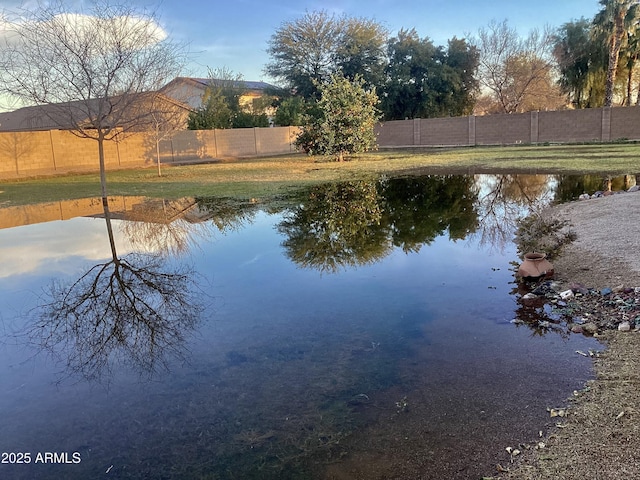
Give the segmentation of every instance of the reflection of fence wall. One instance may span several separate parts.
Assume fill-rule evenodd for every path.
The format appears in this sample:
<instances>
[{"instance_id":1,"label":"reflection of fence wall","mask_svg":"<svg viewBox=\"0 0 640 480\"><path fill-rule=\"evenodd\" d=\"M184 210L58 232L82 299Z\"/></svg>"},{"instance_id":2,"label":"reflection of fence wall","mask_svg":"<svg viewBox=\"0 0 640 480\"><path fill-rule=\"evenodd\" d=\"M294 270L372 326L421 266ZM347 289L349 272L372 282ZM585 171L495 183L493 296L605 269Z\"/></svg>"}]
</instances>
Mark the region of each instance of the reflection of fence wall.
<instances>
[{"instance_id":1,"label":"reflection of fence wall","mask_svg":"<svg viewBox=\"0 0 640 480\"><path fill-rule=\"evenodd\" d=\"M0 229L59 220L65 220L81 216L103 215L104 209L101 198L86 198L83 199L53 202L44 204L30 205L4 208L0 210ZM131 211L136 205L145 201L146 197L129 197L115 196L109 198L109 205L112 211L119 212Z\"/></svg>"},{"instance_id":2,"label":"reflection of fence wall","mask_svg":"<svg viewBox=\"0 0 640 480\"><path fill-rule=\"evenodd\" d=\"M377 127L379 145L383 147L418 146L458 146L481 145L501 145L555 142L560 143L607 141L623 138L632 139L640 139L640 107L626 107L624 108L607 108L545 112L531 112L522 114L403 120L387 122Z\"/></svg>"},{"instance_id":3,"label":"reflection of fence wall","mask_svg":"<svg viewBox=\"0 0 640 480\"><path fill-rule=\"evenodd\" d=\"M607 141L623 138L640 140L640 107L623 107L516 114L389 121L377 126L378 142L381 147L499 145L555 142L559 143ZM97 142L79 138L66 131L53 130L29 132L0 132L0 178L80 170L97 170ZM199 159L255 157L295 152L293 141L298 131L297 127L264 128L197 131L181 131L160 142L160 155L164 163L190 161ZM152 134L138 133L117 142L105 142L106 168L151 165L155 163L155 143Z\"/></svg>"},{"instance_id":4,"label":"reflection of fence wall","mask_svg":"<svg viewBox=\"0 0 640 480\"><path fill-rule=\"evenodd\" d=\"M98 149L96 141L78 137L67 131L53 130L49 131L17 132L0 132L0 178L5 178L70 171L96 171L98 167ZM181 131L159 142L162 163L169 163L202 159L254 157L290 153L294 151L293 141L298 131L298 127L279 127L275 128L254 128L226 130L194 131ZM153 165L156 160L156 147L153 134L135 133L117 142L113 141L105 142L105 162L108 169L123 167Z\"/></svg>"}]
</instances>

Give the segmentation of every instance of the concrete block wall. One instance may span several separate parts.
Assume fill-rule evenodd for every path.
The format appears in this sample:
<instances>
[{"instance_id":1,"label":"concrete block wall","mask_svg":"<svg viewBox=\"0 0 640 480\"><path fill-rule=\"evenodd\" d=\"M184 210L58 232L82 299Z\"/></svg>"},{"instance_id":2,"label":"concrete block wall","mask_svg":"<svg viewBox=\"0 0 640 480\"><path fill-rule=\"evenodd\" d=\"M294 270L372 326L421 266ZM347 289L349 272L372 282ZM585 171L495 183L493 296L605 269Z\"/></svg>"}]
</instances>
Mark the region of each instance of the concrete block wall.
<instances>
[{"instance_id":1,"label":"concrete block wall","mask_svg":"<svg viewBox=\"0 0 640 480\"><path fill-rule=\"evenodd\" d=\"M249 157L258 155L257 151L255 129L251 128L244 128L240 129L234 129L216 130L217 154L218 157Z\"/></svg>"},{"instance_id":2,"label":"concrete block wall","mask_svg":"<svg viewBox=\"0 0 640 480\"><path fill-rule=\"evenodd\" d=\"M403 120L385 122L376 126L378 144L382 147L432 146L503 145L553 142L562 143L617 140L621 138L640 139L640 107L619 107L549 112L531 112L522 114ZM67 131L54 130L26 132L0 132L0 179L78 170L98 171L98 146L95 140L80 138ZM295 151L294 143L298 127L276 127L197 131L179 131L159 142L161 161L166 163L211 158L239 158L291 153ZM154 165L156 160L155 135L148 133L136 133L117 141L105 142L105 160L107 168Z\"/></svg>"},{"instance_id":3,"label":"concrete block wall","mask_svg":"<svg viewBox=\"0 0 640 480\"><path fill-rule=\"evenodd\" d=\"M543 143L547 142L556 143L586 142L595 141L608 141L608 138L603 138L603 117L604 109L584 109L580 110L571 110L551 112L539 112L539 134L537 142Z\"/></svg>"},{"instance_id":4,"label":"concrete block wall","mask_svg":"<svg viewBox=\"0 0 640 480\"><path fill-rule=\"evenodd\" d=\"M640 107L631 107L627 108L615 108L611 109L610 128L610 139L613 140L621 139L638 140L640 139Z\"/></svg>"},{"instance_id":5,"label":"concrete block wall","mask_svg":"<svg viewBox=\"0 0 640 480\"><path fill-rule=\"evenodd\" d=\"M420 122L420 143L427 145L452 145L457 146L469 144L469 117L448 117L450 118L428 119L422 119Z\"/></svg>"},{"instance_id":6,"label":"concrete block wall","mask_svg":"<svg viewBox=\"0 0 640 480\"><path fill-rule=\"evenodd\" d=\"M375 127L375 132L377 136L377 141L380 146L406 146L415 145L414 141L413 120L399 120L395 121L390 121L379 124Z\"/></svg>"},{"instance_id":7,"label":"concrete block wall","mask_svg":"<svg viewBox=\"0 0 640 480\"><path fill-rule=\"evenodd\" d=\"M52 147L51 136L49 131L40 131L36 132L9 132L0 134L0 176L19 176L31 170L46 170L54 168L54 161Z\"/></svg>"},{"instance_id":8,"label":"concrete block wall","mask_svg":"<svg viewBox=\"0 0 640 480\"><path fill-rule=\"evenodd\" d=\"M70 171L98 171L98 146L95 140L78 137L67 131L53 130L30 132L0 132L0 179ZM226 130L180 131L160 140L159 145L161 161L165 163L211 158L238 158L291 153L295 151L294 142L299 127L278 127L274 128L253 128ZM105 164L107 169L125 167L154 165L156 161L156 137L151 133L142 132L129 135L116 141L104 142Z\"/></svg>"},{"instance_id":9,"label":"concrete block wall","mask_svg":"<svg viewBox=\"0 0 640 480\"><path fill-rule=\"evenodd\" d=\"M544 112L531 112L520 114L501 114L482 116L406 120L385 122L377 126L378 144L382 147L427 146L504 145L546 143L605 142L623 138L631 140L640 140L640 107L618 107Z\"/></svg>"},{"instance_id":10,"label":"concrete block wall","mask_svg":"<svg viewBox=\"0 0 640 480\"><path fill-rule=\"evenodd\" d=\"M499 115L479 116L475 118L475 128L476 132L475 141L475 145L498 145L521 144L531 143L531 117L529 113L524 114Z\"/></svg>"}]
</instances>

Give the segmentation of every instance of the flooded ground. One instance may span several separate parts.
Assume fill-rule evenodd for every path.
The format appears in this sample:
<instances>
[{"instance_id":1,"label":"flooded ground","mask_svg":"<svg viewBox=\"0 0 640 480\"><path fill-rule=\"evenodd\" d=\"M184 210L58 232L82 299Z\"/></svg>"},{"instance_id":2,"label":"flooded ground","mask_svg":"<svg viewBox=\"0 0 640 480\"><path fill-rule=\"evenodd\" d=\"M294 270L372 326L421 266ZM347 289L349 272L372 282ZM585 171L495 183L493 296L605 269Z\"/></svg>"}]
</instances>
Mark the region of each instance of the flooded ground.
<instances>
[{"instance_id":1,"label":"flooded ground","mask_svg":"<svg viewBox=\"0 0 640 480\"><path fill-rule=\"evenodd\" d=\"M1 478L133 478L308 479L475 478L493 472L497 463L509 464L505 447L533 441L550 423L547 407L558 407L591 376L590 360L574 352L601 348L593 339L512 321L521 311L511 263L518 260L511 240L515 218L558 197L560 191L584 189L584 182L544 176L435 176L315 186L284 206L234 206L214 197L176 201L140 200L119 212L0 229L0 334L0 412Z\"/></svg>"}]
</instances>

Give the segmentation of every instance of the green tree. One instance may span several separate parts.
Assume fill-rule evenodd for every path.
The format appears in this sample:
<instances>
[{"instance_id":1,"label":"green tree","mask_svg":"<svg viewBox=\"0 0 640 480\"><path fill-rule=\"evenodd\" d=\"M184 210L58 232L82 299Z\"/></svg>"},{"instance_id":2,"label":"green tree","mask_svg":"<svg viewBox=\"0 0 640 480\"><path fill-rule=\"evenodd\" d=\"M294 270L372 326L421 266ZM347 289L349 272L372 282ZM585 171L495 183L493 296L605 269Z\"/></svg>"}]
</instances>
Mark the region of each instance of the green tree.
<instances>
[{"instance_id":1,"label":"green tree","mask_svg":"<svg viewBox=\"0 0 640 480\"><path fill-rule=\"evenodd\" d=\"M600 0L601 9L596 15L594 19L594 24L599 31L605 35L607 44L608 58L604 106L608 107L612 106L613 102L614 90L620 53L627 35L627 32L637 28L638 20L639 8L637 0Z\"/></svg>"},{"instance_id":2,"label":"green tree","mask_svg":"<svg viewBox=\"0 0 640 480\"><path fill-rule=\"evenodd\" d=\"M188 128L195 130L232 128L234 117L240 110L240 98L245 91L242 74L236 74L225 67L214 69L209 69L207 86L203 95L201 107L191 113L188 120Z\"/></svg>"},{"instance_id":3,"label":"green tree","mask_svg":"<svg viewBox=\"0 0 640 480\"><path fill-rule=\"evenodd\" d=\"M382 109L385 119L422 118L463 115L472 111L474 98L478 85L475 78L478 62L478 51L465 41L455 38L449 41L447 49L436 47L429 38L420 38L415 29L407 30L402 29L395 38L390 39L387 46L389 62L386 69L386 82L383 88L382 101Z\"/></svg>"},{"instance_id":4,"label":"green tree","mask_svg":"<svg viewBox=\"0 0 640 480\"><path fill-rule=\"evenodd\" d=\"M202 97L202 106L191 113L188 120L188 128L194 130L254 127L269 127L269 122L265 110L273 101L272 97L267 97L255 100L249 105L241 105L241 98L246 92L245 83L241 74L237 74L224 67L209 71L208 85Z\"/></svg>"},{"instance_id":5,"label":"green tree","mask_svg":"<svg viewBox=\"0 0 640 480\"><path fill-rule=\"evenodd\" d=\"M559 71L559 84L563 92L568 96L571 103L575 108L590 108L602 106L604 102L604 89L607 55L603 44L594 38L592 21L582 18L581 19L563 24L558 30L554 38L554 48L553 52Z\"/></svg>"},{"instance_id":6,"label":"green tree","mask_svg":"<svg viewBox=\"0 0 640 480\"><path fill-rule=\"evenodd\" d=\"M221 90L215 87L208 87L203 95L202 106L190 113L188 120L188 128L192 130L223 129L231 128L232 112Z\"/></svg>"},{"instance_id":7,"label":"green tree","mask_svg":"<svg viewBox=\"0 0 640 480\"><path fill-rule=\"evenodd\" d=\"M282 100L279 104L277 108L274 121L277 126L299 126L303 124L304 120L304 116L306 109L306 103L304 98L299 96L292 96Z\"/></svg>"},{"instance_id":8,"label":"green tree","mask_svg":"<svg viewBox=\"0 0 640 480\"><path fill-rule=\"evenodd\" d=\"M449 81L450 89L446 110L450 116L458 116L471 114L475 103L475 99L479 89L479 83L477 78L477 74L479 62L479 53L476 47L469 44L466 39L460 39L454 37L448 41L448 46L445 59L446 72L451 80Z\"/></svg>"},{"instance_id":9,"label":"green tree","mask_svg":"<svg viewBox=\"0 0 640 480\"><path fill-rule=\"evenodd\" d=\"M381 25L373 20L361 18L344 18L343 23L343 30L335 56L335 60L338 70L347 78L353 81L358 74L364 81L367 88L378 87L382 84L384 77L384 70L387 61L385 47L388 35L387 30Z\"/></svg>"},{"instance_id":10,"label":"green tree","mask_svg":"<svg viewBox=\"0 0 640 480\"><path fill-rule=\"evenodd\" d=\"M330 15L325 11L312 11L293 21L284 23L278 28L269 41L267 51L271 58L265 69L266 74L283 82L288 88L304 98L315 98L318 93L317 86L328 80L330 76L341 71L346 78L354 79L358 74L369 87L375 86L384 65L384 44L386 40L386 29L372 20Z\"/></svg>"},{"instance_id":11,"label":"green tree","mask_svg":"<svg viewBox=\"0 0 640 480\"><path fill-rule=\"evenodd\" d=\"M364 85L364 80L358 76L352 81L342 76L336 74L331 76L329 81L319 86L320 97L300 135L296 141L296 145L311 155L331 155L341 162L345 155L364 152L376 147L376 139L374 131L374 127L379 117L379 112L377 108L378 98L374 90L367 90Z\"/></svg>"}]
</instances>

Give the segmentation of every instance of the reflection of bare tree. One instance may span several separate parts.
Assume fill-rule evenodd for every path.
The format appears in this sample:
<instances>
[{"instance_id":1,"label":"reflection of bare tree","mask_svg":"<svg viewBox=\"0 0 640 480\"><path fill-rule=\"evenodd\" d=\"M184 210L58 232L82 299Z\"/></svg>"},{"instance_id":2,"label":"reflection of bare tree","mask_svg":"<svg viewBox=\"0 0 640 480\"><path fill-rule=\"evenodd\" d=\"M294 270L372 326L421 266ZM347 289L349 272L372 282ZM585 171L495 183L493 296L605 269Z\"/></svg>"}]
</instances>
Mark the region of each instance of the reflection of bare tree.
<instances>
[{"instance_id":1,"label":"reflection of bare tree","mask_svg":"<svg viewBox=\"0 0 640 480\"><path fill-rule=\"evenodd\" d=\"M54 284L49 291L50 299L37 309L38 319L30 326L29 335L32 342L62 360L70 374L78 374L90 380L103 378L117 364L130 365L143 374L152 375L159 367L166 366L169 356L182 358L186 335L194 329L202 309L202 303L195 293L194 272L186 267L168 267L160 255L144 254L133 254L118 258L113 237L109 212L104 209L112 254L112 259L94 266L70 285Z\"/></svg>"},{"instance_id":2,"label":"reflection of bare tree","mask_svg":"<svg viewBox=\"0 0 640 480\"><path fill-rule=\"evenodd\" d=\"M507 174L505 175L480 175L476 177L477 188L480 192L478 198L479 226L480 244L486 244L501 249L508 243L512 241L518 220L528 213L534 211L538 211L552 200L553 190L553 183L548 175L529 175Z\"/></svg>"},{"instance_id":3,"label":"reflection of bare tree","mask_svg":"<svg viewBox=\"0 0 640 480\"><path fill-rule=\"evenodd\" d=\"M215 230L223 232L236 229L245 224L251 222L257 206L253 204L234 204L223 199L209 198L191 198L187 197L178 200L148 199L144 202L136 205L125 217L128 221L121 224L120 229L137 249L164 255L177 255L185 252L195 245L197 240L211 237Z\"/></svg>"}]
</instances>

